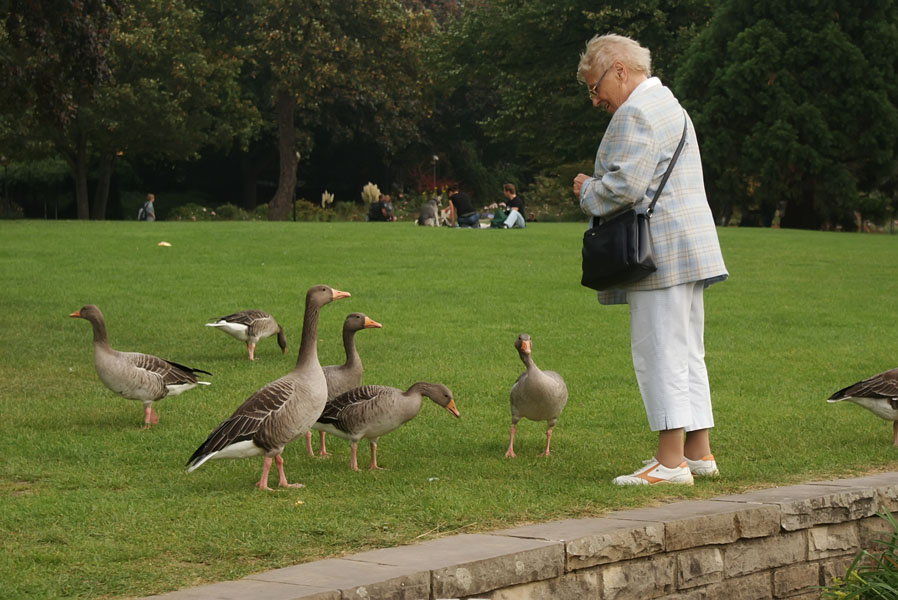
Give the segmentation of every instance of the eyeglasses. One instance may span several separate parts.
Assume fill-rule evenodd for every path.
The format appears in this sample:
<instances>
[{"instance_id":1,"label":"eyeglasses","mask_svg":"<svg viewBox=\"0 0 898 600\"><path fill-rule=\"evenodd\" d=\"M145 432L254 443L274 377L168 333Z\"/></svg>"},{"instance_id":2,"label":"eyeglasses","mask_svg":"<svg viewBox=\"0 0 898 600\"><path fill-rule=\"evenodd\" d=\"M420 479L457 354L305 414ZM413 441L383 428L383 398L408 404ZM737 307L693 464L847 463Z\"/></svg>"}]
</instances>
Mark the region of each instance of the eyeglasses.
<instances>
[{"instance_id":1,"label":"eyeglasses","mask_svg":"<svg viewBox=\"0 0 898 600\"><path fill-rule=\"evenodd\" d=\"M600 84L604 78L611 69L613 65L607 68L606 70L594 85L588 88L588 94L591 99L597 97Z\"/></svg>"}]
</instances>

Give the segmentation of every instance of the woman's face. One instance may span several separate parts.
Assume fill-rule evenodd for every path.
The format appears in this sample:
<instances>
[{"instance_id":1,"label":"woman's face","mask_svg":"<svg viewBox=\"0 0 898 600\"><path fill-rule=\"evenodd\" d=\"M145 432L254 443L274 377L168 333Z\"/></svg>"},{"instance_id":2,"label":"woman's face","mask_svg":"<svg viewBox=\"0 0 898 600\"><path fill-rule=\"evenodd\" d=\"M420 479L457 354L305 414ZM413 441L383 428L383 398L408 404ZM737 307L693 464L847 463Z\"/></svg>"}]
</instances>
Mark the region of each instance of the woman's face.
<instances>
[{"instance_id":1,"label":"woman's face","mask_svg":"<svg viewBox=\"0 0 898 600\"><path fill-rule=\"evenodd\" d=\"M623 67L622 63L616 61L602 72L594 72L587 76L587 82L591 81L595 82L588 85L588 91L593 106L601 108L610 114L614 114L618 107L626 100L621 83L622 79Z\"/></svg>"}]
</instances>

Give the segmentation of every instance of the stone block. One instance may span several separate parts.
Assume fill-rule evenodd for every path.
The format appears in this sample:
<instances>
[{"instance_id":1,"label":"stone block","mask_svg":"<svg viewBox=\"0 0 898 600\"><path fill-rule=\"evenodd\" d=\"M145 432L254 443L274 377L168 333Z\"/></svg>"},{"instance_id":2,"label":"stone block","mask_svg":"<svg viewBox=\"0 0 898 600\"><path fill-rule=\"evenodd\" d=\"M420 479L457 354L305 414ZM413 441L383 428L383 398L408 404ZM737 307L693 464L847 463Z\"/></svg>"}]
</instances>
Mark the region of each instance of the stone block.
<instances>
[{"instance_id":1,"label":"stone block","mask_svg":"<svg viewBox=\"0 0 898 600\"><path fill-rule=\"evenodd\" d=\"M658 507L617 512L609 514L607 518L612 519L664 522L665 528L665 551L672 551L712 544L724 544L746 537L757 537L774 534L780 530L780 509L773 505L743 504L710 500L701 500L674 503Z\"/></svg>"},{"instance_id":2,"label":"stone block","mask_svg":"<svg viewBox=\"0 0 898 600\"><path fill-rule=\"evenodd\" d=\"M760 571L807 561L807 545L806 532L782 533L781 534L765 538L738 541L726 547L724 551L725 569L726 577L730 578L737 577Z\"/></svg>"},{"instance_id":3,"label":"stone block","mask_svg":"<svg viewBox=\"0 0 898 600\"><path fill-rule=\"evenodd\" d=\"M430 596L430 573L426 570L386 564L376 564L345 559L327 559L279 569L249 576L246 580L310 586L341 591L343 600L351 598L381 598L387 600L419 600Z\"/></svg>"},{"instance_id":4,"label":"stone block","mask_svg":"<svg viewBox=\"0 0 898 600\"><path fill-rule=\"evenodd\" d=\"M404 569L408 573L424 572L431 579L432 592L436 598L457 598L479 594L503 587L557 577L564 572L564 545L558 542L483 534L463 534L413 545L366 552L346 557L347 561Z\"/></svg>"},{"instance_id":5,"label":"stone block","mask_svg":"<svg viewBox=\"0 0 898 600\"><path fill-rule=\"evenodd\" d=\"M558 578L517 585L494 591L477 597L492 600L600 600L600 589L599 576L597 570L591 569L566 574Z\"/></svg>"},{"instance_id":6,"label":"stone block","mask_svg":"<svg viewBox=\"0 0 898 600\"><path fill-rule=\"evenodd\" d=\"M720 583L708 585L704 590L706 600L768 600L772 598L772 574L768 571L747 576L727 579Z\"/></svg>"},{"instance_id":7,"label":"stone block","mask_svg":"<svg viewBox=\"0 0 898 600\"><path fill-rule=\"evenodd\" d=\"M676 554L677 566L677 589L683 590L718 582L723 579L724 571L723 553L720 548L703 548L701 549L684 551Z\"/></svg>"},{"instance_id":8,"label":"stone block","mask_svg":"<svg viewBox=\"0 0 898 600\"><path fill-rule=\"evenodd\" d=\"M244 579L199 586L151 597L145 600L244 600L248 598L255 600L341 600L341 594L337 589L327 590L310 586L285 583L277 583Z\"/></svg>"},{"instance_id":9,"label":"stone block","mask_svg":"<svg viewBox=\"0 0 898 600\"><path fill-rule=\"evenodd\" d=\"M895 531L893 527L883 518L878 515L877 516L861 519L858 523L860 544L861 548L869 550L880 550L885 547L881 542L888 542Z\"/></svg>"},{"instance_id":10,"label":"stone block","mask_svg":"<svg viewBox=\"0 0 898 600\"><path fill-rule=\"evenodd\" d=\"M832 583L835 578L844 579L846 575L847 570L854 560L854 556L844 556L820 562L820 585L828 585Z\"/></svg>"},{"instance_id":11,"label":"stone block","mask_svg":"<svg viewBox=\"0 0 898 600\"><path fill-rule=\"evenodd\" d=\"M847 554L853 555L859 551L860 545L858 534L858 528L855 522L848 522L839 524L814 527L808 530L808 560L814 560Z\"/></svg>"},{"instance_id":12,"label":"stone block","mask_svg":"<svg viewBox=\"0 0 898 600\"><path fill-rule=\"evenodd\" d=\"M719 497L713 500L728 502L753 502L778 505L781 511L781 528L786 531L794 531L822 524L839 523L870 516L876 513L879 503L878 491L868 486L853 487L845 485L808 484L755 491L740 495Z\"/></svg>"},{"instance_id":13,"label":"stone block","mask_svg":"<svg viewBox=\"0 0 898 600\"><path fill-rule=\"evenodd\" d=\"M612 519L589 518L591 519L573 519L498 531L493 534L563 543L565 547L566 561L566 571L582 569L597 565L631 559L662 552L664 548L664 524L654 522L641 522Z\"/></svg>"},{"instance_id":14,"label":"stone block","mask_svg":"<svg viewBox=\"0 0 898 600\"><path fill-rule=\"evenodd\" d=\"M818 585L820 569L818 563L804 563L785 567L775 570L773 575L774 595L778 598L789 597L800 591L810 591L807 589ZM817 593L819 599L819 590Z\"/></svg>"},{"instance_id":15,"label":"stone block","mask_svg":"<svg viewBox=\"0 0 898 600\"><path fill-rule=\"evenodd\" d=\"M675 591L676 563L674 556L658 556L649 558L639 559L603 566L600 570L603 600L648 600L667 595Z\"/></svg>"},{"instance_id":16,"label":"stone block","mask_svg":"<svg viewBox=\"0 0 898 600\"><path fill-rule=\"evenodd\" d=\"M884 509L893 512L898 511L898 472L887 472L857 478L837 480L826 482L820 482L821 485L831 485L848 487L852 488L865 487L873 488L876 492L879 507L877 512Z\"/></svg>"}]
</instances>

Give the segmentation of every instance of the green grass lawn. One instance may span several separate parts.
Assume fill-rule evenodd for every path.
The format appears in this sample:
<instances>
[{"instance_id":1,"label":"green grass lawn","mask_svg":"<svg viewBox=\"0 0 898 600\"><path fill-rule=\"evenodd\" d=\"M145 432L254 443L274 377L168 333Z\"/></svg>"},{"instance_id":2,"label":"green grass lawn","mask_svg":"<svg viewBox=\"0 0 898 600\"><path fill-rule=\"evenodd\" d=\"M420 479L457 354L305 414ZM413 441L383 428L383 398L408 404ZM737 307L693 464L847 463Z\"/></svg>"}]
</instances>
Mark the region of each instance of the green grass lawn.
<instances>
[{"instance_id":1,"label":"green grass lawn","mask_svg":"<svg viewBox=\"0 0 898 600\"><path fill-rule=\"evenodd\" d=\"M4 317L0 364L0 572L5 597L120 598L153 594L317 559L463 532L473 532L690 498L706 498L755 488L896 469L898 450L891 446L891 426L856 405L824 402L833 391L897 364L898 236L727 228L719 232L731 279L706 290L706 347L717 425L711 440L723 476L688 488L616 488L609 479L634 469L655 450L630 363L626 307L599 307L592 292L579 286L579 247L584 224L534 224L525 230L483 231L418 228L406 223L226 223L0 222L0 308ZM443 383L453 389L461 420L426 400L419 417L380 440L378 456L382 472L350 472L348 443L331 436L329 460L307 458L300 440L284 450L288 478L307 487L266 493L255 488L262 460L210 461L188 476L183 465L209 432L255 390L291 370L297 352L305 291L318 282L351 292L352 298L323 307L318 348L322 365L343 362L340 328L347 312L361 311L385 326L356 336L368 383L405 388L419 379ZM144 432L140 404L114 395L100 383L93 368L90 325L67 315L91 302L103 310L112 348L146 352L213 372L213 385L158 402L159 426ZM532 335L534 362L564 375L571 397L553 435L552 458L536 458L544 443L544 424L524 421L518 426L515 461L503 458L509 429L508 391L523 367L512 344L521 331ZM285 327L289 346L283 357L272 338L261 341L251 364L241 343L204 325L208 320L247 307L270 311ZM360 464L367 465L368 445L360 445Z\"/></svg>"}]
</instances>

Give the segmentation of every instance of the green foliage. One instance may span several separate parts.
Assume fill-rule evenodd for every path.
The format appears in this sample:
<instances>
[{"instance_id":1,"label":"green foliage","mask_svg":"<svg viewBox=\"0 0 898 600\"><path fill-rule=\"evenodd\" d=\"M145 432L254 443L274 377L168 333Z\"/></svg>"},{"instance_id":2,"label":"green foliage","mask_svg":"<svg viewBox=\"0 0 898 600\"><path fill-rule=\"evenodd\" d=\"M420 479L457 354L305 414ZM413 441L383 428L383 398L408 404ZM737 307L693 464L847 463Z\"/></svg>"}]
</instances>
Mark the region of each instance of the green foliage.
<instances>
[{"instance_id":1,"label":"green foliage","mask_svg":"<svg viewBox=\"0 0 898 600\"><path fill-rule=\"evenodd\" d=\"M586 217L579 206L579 202L572 192L572 183L574 175L579 172L583 172L582 168L576 170L568 178L567 174L571 169L559 168L565 173L561 175L540 174L536 176L526 192L526 213L533 212L538 221L552 222L557 221L585 221ZM581 168L585 165L577 165Z\"/></svg>"},{"instance_id":2,"label":"green foliage","mask_svg":"<svg viewBox=\"0 0 898 600\"><path fill-rule=\"evenodd\" d=\"M676 88L693 117L701 143L709 194L717 212L726 212L728 203L757 207L771 214L780 201L788 202L783 226L814 228L850 219L854 199L895 179L898 148L898 57L886 48L898 47L898 3L893 1L862 5L835 0L812 3L798 2L725 0L685 56L676 77Z\"/></svg>"},{"instance_id":3,"label":"green foliage","mask_svg":"<svg viewBox=\"0 0 898 600\"><path fill-rule=\"evenodd\" d=\"M832 584L824 589L821 598L823 600L866 600L898 598L898 523L892 513L885 511L879 514L892 530L886 539L875 540L880 550L869 551L865 549L859 553L848 568L845 576L834 580Z\"/></svg>"},{"instance_id":4,"label":"green foliage","mask_svg":"<svg viewBox=\"0 0 898 600\"><path fill-rule=\"evenodd\" d=\"M583 87L576 79L577 63L587 41L596 34L610 31L633 36L652 51L657 73L662 75L677 63L681 52L710 15L709 0L643 0L626 3L626 7L596 9L596 3L583 0L560 5L537 0L480 3L466 9L448 26L442 42L443 62L439 73L449 91L474 89L491 101L481 104L480 112L471 112L461 126L470 128L476 122L493 151L506 161L538 168L579 160L593 155L607 120L605 113L591 108ZM496 159L486 158L486 165L491 168ZM469 139L479 139L462 130Z\"/></svg>"}]
</instances>

